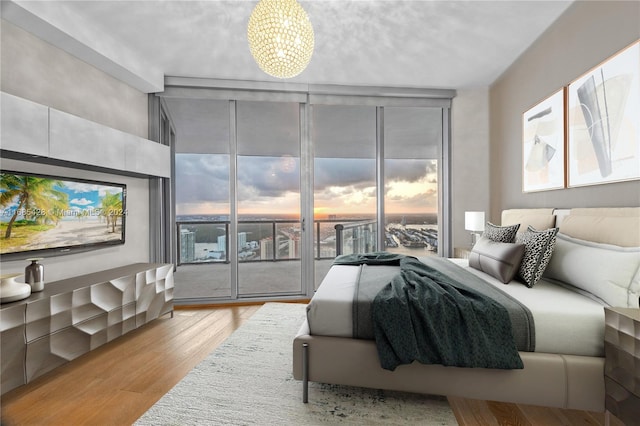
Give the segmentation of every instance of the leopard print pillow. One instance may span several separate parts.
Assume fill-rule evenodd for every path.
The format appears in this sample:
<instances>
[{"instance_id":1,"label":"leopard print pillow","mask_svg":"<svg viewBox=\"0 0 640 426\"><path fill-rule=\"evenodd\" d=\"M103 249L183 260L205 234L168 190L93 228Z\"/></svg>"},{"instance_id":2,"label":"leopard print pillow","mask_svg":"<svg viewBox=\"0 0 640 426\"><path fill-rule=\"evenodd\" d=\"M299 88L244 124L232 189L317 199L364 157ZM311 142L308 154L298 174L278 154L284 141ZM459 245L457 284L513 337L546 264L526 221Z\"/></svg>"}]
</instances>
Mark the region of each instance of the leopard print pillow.
<instances>
[{"instance_id":1,"label":"leopard print pillow","mask_svg":"<svg viewBox=\"0 0 640 426\"><path fill-rule=\"evenodd\" d=\"M524 253L518 273L517 278L531 288L542 276L550 260L554 250L556 242L556 237L559 228L552 228L542 231L538 231L530 225L526 231L517 235L516 242L525 245Z\"/></svg>"},{"instance_id":2,"label":"leopard print pillow","mask_svg":"<svg viewBox=\"0 0 640 426\"><path fill-rule=\"evenodd\" d=\"M498 226L491 223L487 222L482 236L496 242L509 243L514 243L516 236L516 234L521 224L517 224L508 226Z\"/></svg>"}]
</instances>

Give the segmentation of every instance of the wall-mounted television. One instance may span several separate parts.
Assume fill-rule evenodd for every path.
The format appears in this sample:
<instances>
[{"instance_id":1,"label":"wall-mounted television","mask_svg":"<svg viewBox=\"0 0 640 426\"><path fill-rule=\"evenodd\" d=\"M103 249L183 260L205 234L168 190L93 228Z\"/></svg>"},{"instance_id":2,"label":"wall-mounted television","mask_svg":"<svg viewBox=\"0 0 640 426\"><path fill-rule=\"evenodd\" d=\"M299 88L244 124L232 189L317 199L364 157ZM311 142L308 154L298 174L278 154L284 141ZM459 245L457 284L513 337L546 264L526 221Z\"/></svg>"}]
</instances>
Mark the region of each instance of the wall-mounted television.
<instances>
[{"instance_id":1,"label":"wall-mounted television","mask_svg":"<svg viewBox=\"0 0 640 426\"><path fill-rule=\"evenodd\" d=\"M121 244L125 243L126 201L126 185L122 184L3 170L0 173L0 256L3 260L24 259L31 257L46 257L67 254Z\"/></svg>"}]
</instances>

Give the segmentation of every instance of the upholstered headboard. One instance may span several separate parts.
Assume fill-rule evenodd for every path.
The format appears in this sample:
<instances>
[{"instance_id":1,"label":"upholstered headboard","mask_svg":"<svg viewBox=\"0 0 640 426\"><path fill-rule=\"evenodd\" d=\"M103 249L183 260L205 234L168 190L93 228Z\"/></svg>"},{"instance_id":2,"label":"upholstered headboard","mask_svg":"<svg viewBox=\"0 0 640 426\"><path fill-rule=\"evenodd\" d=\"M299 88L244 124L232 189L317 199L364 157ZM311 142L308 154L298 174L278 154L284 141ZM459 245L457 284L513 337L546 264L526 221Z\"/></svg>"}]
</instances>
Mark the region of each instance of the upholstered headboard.
<instances>
[{"instance_id":1,"label":"upholstered headboard","mask_svg":"<svg viewBox=\"0 0 640 426\"><path fill-rule=\"evenodd\" d=\"M501 224L504 226L519 224L521 225L518 232L523 232L527 230L528 226L532 226L536 229L541 230L555 227L556 219L553 208L539 208L537 209L511 209L502 211Z\"/></svg>"},{"instance_id":2,"label":"upholstered headboard","mask_svg":"<svg viewBox=\"0 0 640 426\"><path fill-rule=\"evenodd\" d=\"M627 207L625 208L590 208L556 209L549 208L535 209L510 209L502 211L502 225L521 224L520 231L525 231L529 225L539 230L558 226L560 233L579 239L624 247L640 247L640 207Z\"/></svg>"},{"instance_id":3,"label":"upholstered headboard","mask_svg":"<svg viewBox=\"0 0 640 426\"><path fill-rule=\"evenodd\" d=\"M548 279L567 284L598 298L609 305L636 308L640 307L640 206L627 208L583 208L552 210L551 214L548 209L525 209L505 210L502 214L503 226L519 223L525 231L529 224L540 230L552 227L558 227L559 231L553 254L543 276Z\"/></svg>"},{"instance_id":4,"label":"upholstered headboard","mask_svg":"<svg viewBox=\"0 0 640 426\"><path fill-rule=\"evenodd\" d=\"M629 208L581 208L571 209L570 214L563 219L559 227L561 233L578 239L626 247L640 247L640 207L631 207Z\"/></svg>"}]
</instances>

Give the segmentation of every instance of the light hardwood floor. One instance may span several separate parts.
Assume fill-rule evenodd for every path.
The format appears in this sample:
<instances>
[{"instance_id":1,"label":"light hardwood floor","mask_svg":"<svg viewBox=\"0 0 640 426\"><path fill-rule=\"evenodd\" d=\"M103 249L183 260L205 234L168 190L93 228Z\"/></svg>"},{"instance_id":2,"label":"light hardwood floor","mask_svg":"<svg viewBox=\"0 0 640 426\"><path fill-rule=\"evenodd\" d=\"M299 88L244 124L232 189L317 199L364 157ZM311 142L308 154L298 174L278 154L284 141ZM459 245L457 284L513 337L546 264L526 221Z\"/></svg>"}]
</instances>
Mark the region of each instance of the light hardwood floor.
<instances>
[{"instance_id":1,"label":"light hardwood floor","mask_svg":"<svg viewBox=\"0 0 640 426\"><path fill-rule=\"evenodd\" d=\"M259 305L230 306L202 309L176 309L174 317L164 316L81 357L37 379L33 382L9 392L1 398L2 426L33 425L130 425L258 309ZM460 425L604 425L604 414L454 398L448 398ZM611 424L620 426L619 421Z\"/></svg>"}]
</instances>

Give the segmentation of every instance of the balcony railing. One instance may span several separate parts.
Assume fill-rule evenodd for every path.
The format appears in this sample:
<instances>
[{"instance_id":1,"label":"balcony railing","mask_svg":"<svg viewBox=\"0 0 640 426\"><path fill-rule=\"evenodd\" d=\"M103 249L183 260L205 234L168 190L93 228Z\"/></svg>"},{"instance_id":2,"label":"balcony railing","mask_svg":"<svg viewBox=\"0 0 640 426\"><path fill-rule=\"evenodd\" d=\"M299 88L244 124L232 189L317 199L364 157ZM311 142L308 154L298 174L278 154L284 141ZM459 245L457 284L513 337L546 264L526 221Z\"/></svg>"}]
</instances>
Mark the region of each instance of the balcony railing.
<instances>
[{"instance_id":1,"label":"balcony railing","mask_svg":"<svg viewBox=\"0 0 640 426\"><path fill-rule=\"evenodd\" d=\"M240 220L238 224L238 260L242 262L299 260L301 247L300 222L293 220ZM229 263L229 241L230 221L218 220L208 220L204 221L176 221L177 230L178 264L219 263ZM340 220L314 220L315 233L314 246L314 259L332 259L340 252L353 252L372 247L371 241L375 242L375 221L367 221L344 219ZM339 227L345 231L338 232Z\"/></svg>"},{"instance_id":2,"label":"balcony railing","mask_svg":"<svg viewBox=\"0 0 640 426\"><path fill-rule=\"evenodd\" d=\"M238 258L240 262L300 260L301 240L300 222L295 220L240 220L238 224ZM376 221L358 219L314 220L315 233L314 238L314 256L315 260L332 259L341 254L366 253L378 250L378 239ZM178 264L223 263L230 263L228 237L230 230L230 222L222 220L208 220L204 221L177 221ZM385 236L384 251L403 252L419 249L437 253L438 239L437 230L423 226L410 227L405 225L385 228Z\"/></svg>"},{"instance_id":3,"label":"balcony railing","mask_svg":"<svg viewBox=\"0 0 640 426\"><path fill-rule=\"evenodd\" d=\"M362 221L345 224L340 223L335 225L336 237L336 255L359 253L369 253L377 250L377 229L375 219L368 221Z\"/></svg>"}]
</instances>

